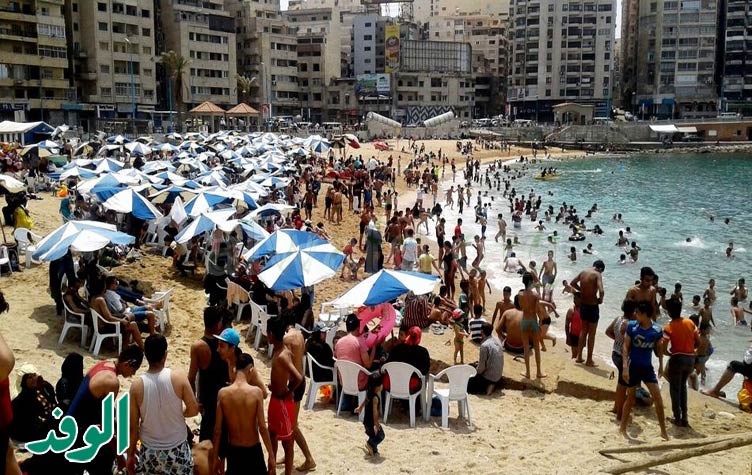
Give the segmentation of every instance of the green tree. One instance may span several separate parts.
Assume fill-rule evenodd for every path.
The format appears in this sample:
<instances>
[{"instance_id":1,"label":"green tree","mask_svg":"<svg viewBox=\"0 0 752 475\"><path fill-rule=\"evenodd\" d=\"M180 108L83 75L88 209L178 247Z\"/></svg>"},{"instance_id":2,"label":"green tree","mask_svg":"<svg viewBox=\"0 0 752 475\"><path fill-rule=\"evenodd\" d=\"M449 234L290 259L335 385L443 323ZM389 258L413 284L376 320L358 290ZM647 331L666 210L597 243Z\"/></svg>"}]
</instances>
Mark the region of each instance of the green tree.
<instances>
[{"instance_id":1,"label":"green tree","mask_svg":"<svg viewBox=\"0 0 752 475\"><path fill-rule=\"evenodd\" d=\"M243 102L247 103L250 96L250 90L253 84L256 80L256 77L249 77L242 75L237 75L238 95L238 102Z\"/></svg>"},{"instance_id":2,"label":"green tree","mask_svg":"<svg viewBox=\"0 0 752 475\"><path fill-rule=\"evenodd\" d=\"M167 73L167 77L172 81L172 86L173 102L178 112L182 112L183 100L183 75L191 61L171 50L161 55L161 61L165 68Z\"/></svg>"}]
</instances>

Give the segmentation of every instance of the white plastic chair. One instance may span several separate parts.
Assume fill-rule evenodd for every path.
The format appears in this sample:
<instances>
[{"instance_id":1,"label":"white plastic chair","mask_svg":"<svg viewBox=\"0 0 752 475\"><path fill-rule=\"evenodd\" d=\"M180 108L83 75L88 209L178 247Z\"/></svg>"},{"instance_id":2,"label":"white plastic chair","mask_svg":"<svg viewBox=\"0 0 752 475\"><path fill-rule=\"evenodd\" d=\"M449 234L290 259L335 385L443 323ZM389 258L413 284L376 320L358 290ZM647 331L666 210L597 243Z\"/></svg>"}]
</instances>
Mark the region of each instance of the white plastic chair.
<instances>
[{"instance_id":1,"label":"white plastic chair","mask_svg":"<svg viewBox=\"0 0 752 475\"><path fill-rule=\"evenodd\" d=\"M85 314L71 310L63 297L64 311L64 323L58 343L59 345L62 344L69 329L79 328L81 332L81 339L80 346L85 347L87 338L88 328L85 322Z\"/></svg>"},{"instance_id":2,"label":"white plastic chair","mask_svg":"<svg viewBox=\"0 0 752 475\"><path fill-rule=\"evenodd\" d=\"M406 363L400 362L391 362L383 365L382 368L385 373L389 375L390 389L386 391L384 415L384 423L387 422L393 399L399 399L408 400L409 404L409 423L410 427L415 427L416 402L420 397L420 403L425 415L425 379L418 369ZM421 387L417 393L413 394L410 393L410 381L413 374L419 378Z\"/></svg>"},{"instance_id":3,"label":"white plastic chair","mask_svg":"<svg viewBox=\"0 0 752 475\"><path fill-rule=\"evenodd\" d=\"M96 358L98 355L103 341L108 338L114 338L117 340L118 348L118 355L122 350L122 334L120 324L109 322L102 317L95 309L91 308L90 310L92 315L94 332L89 350ZM114 330L110 333L102 333L99 329L99 321L103 322L105 328Z\"/></svg>"},{"instance_id":4,"label":"white plastic chair","mask_svg":"<svg viewBox=\"0 0 752 475\"><path fill-rule=\"evenodd\" d=\"M476 369L469 365L456 365L447 368L435 375L429 373L429 393L432 399L435 396L441 400L442 410L442 428L448 428L448 416L450 403L454 401L458 402L459 417L463 417L466 411L468 424L472 427L468 397L467 387L469 379L477 374ZM448 377L449 387L435 388L435 382L444 376ZM426 421L430 414L426 412Z\"/></svg>"},{"instance_id":5,"label":"white plastic chair","mask_svg":"<svg viewBox=\"0 0 752 475\"><path fill-rule=\"evenodd\" d=\"M12 268L9 256L7 246L0 246L0 277L2 274L2 267L7 265L11 275L13 273Z\"/></svg>"},{"instance_id":6,"label":"white plastic chair","mask_svg":"<svg viewBox=\"0 0 752 475\"><path fill-rule=\"evenodd\" d=\"M31 244L31 239L38 241L42 239L42 237L35 234L28 229L24 228L17 228L14 232L14 238L18 246L19 255L24 252L25 258L25 267L30 268L32 264L31 254L36 251L36 246Z\"/></svg>"},{"instance_id":7,"label":"white plastic chair","mask_svg":"<svg viewBox=\"0 0 752 475\"><path fill-rule=\"evenodd\" d=\"M160 332L164 332L165 327L167 323L170 323L170 315L169 304L170 298L174 292L174 288L171 288L166 291L155 292L151 299L145 299L147 302L160 303L163 305L159 309L155 308L153 311L158 319L158 323L160 328Z\"/></svg>"},{"instance_id":8,"label":"white plastic chair","mask_svg":"<svg viewBox=\"0 0 752 475\"><path fill-rule=\"evenodd\" d=\"M243 311L246 307L250 305L251 299L251 293L247 291L241 286L232 282L228 278L227 283L229 289L231 285L239 287L239 290L241 290L247 294L247 301L243 302L240 302L239 299L234 299L233 303L237 306L237 313L235 319L236 323L240 321L243 313Z\"/></svg>"},{"instance_id":9,"label":"white plastic chair","mask_svg":"<svg viewBox=\"0 0 752 475\"><path fill-rule=\"evenodd\" d=\"M332 385L334 388L335 401L338 387L336 375L333 367L324 366L315 360L310 353L306 353L306 362L310 381L306 406L307 410L312 410L320 387L328 385ZM332 372L332 376L331 380L316 381L314 378L314 366L322 369L331 370Z\"/></svg>"},{"instance_id":10,"label":"white plastic chair","mask_svg":"<svg viewBox=\"0 0 752 475\"><path fill-rule=\"evenodd\" d=\"M250 342L254 329L257 333L260 323L260 319L259 315L262 311L266 311L266 305L260 305L251 300L247 303L250 305L251 311L251 321L247 331L246 337L246 341Z\"/></svg>"},{"instance_id":11,"label":"white plastic chair","mask_svg":"<svg viewBox=\"0 0 752 475\"><path fill-rule=\"evenodd\" d=\"M339 376L340 382L340 394L337 406L337 417L339 415L344 395L358 396L358 406L366 399L367 390L359 390L359 374L363 373L370 377L372 373L357 363L341 360L335 360L335 368ZM362 422L366 411L361 411L358 419Z\"/></svg>"},{"instance_id":12,"label":"white plastic chair","mask_svg":"<svg viewBox=\"0 0 752 475\"><path fill-rule=\"evenodd\" d=\"M261 337L263 336L267 338L268 350L268 357L272 356L274 345L269 343L267 335L267 327L269 319L277 317L274 315L268 315L265 311L261 310L259 312L259 322L256 335L254 342L254 349L258 351L261 341Z\"/></svg>"}]
</instances>

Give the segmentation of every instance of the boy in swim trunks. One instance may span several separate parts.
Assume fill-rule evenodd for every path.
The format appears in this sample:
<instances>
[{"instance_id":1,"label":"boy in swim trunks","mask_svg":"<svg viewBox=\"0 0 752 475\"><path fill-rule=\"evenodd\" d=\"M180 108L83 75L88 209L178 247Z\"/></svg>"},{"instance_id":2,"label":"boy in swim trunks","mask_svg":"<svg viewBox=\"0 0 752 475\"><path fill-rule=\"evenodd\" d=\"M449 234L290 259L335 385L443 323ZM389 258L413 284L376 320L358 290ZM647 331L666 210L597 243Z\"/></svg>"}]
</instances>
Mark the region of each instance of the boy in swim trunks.
<instances>
[{"instance_id":1,"label":"boy in swim trunks","mask_svg":"<svg viewBox=\"0 0 752 475\"><path fill-rule=\"evenodd\" d=\"M579 338L581 331L580 305L581 301L579 292L575 292L573 295L573 307L568 310L565 319L565 325L566 343L571 349L571 359L577 359L577 350L579 346Z\"/></svg>"},{"instance_id":2,"label":"boy in swim trunks","mask_svg":"<svg viewBox=\"0 0 752 475\"><path fill-rule=\"evenodd\" d=\"M520 308L523 313L523 318L520 325L521 329L524 353L526 372L522 374L525 378L530 379L530 349L527 343L532 340L536 361L536 380L547 377L541 371L539 326L538 321L538 307L540 303L545 307L555 309L554 304L541 301L539 296L533 288L533 277L529 272L525 272L522 277L522 281L525 288L518 294L519 298Z\"/></svg>"},{"instance_id":3,"label":"boy in swim trunks","mask_svg":"<svg viewBox=\"0 0 752 475\"><path fill-rule=\"evenodd\" d=\"M303 381L303 377L294 364L292 352L284 345L285 325L282 319L273 319L268 322L268 331L269 343L274 346L270 382L271 396L268 407L268 425L274 457L276 457L279 442L281 441L285 454L285 475L291 475L293 468L294 456L295 406L294 397L295 391Z\"/></svg>"},{"instance_id":4,"label":"boy in swim trunks","mask_svg":"<svg viewBox=\"0 0 752 475\"><path fill-rule=\"evenodd\" d=\"M555 253L551 250L549 250L547 260L542 264L539 276L539 280L543 286L543 299L547 301L552 301L553 286L557 272L557 265L553 258Z\"/></svg>"},{"instance_id":5,"label":"boy in swim trunks","mask_svg":"<svg viewBox=\"0 0 752 475\"><path fill-rule=\"evenodd\" d=\"M582 322L582 329L579 341L577 363L583 363L582 354L585 344L587 344L588 353L585 364L592 367L596 366L592 358L594 350L594 342L599 316L599 305L602 304L604 296L604 289L601 275L605 268L605 264L600 259L594 262L593 267L583 270L578 276L573 279L570 285L573 289L579 291L581 295L580 314Z\"/></svg>"},{"instance_id":6,"label":"boy in swim trunks","mask_svg":"<svg viewBox=\"0 0 752 475\"><path fill-rule=\"evenodd\" d=\"M210 459L210 474L216 474L219 460L217 449L221 442L223 425L227 430L227 439L225 453L227 464L225 475L233 475L243 473L267 473L267 466L264 461L264 455L259 442L259 433L266 449L269 472L273 473L276 465L270 437L264 418L263 405L263 393L259 388L249 384L253 367L253 358L246 352L237 357L235 368L235 379L231 385L220 390L218 395L217 413Z\"/></svg>"}]
</instances>

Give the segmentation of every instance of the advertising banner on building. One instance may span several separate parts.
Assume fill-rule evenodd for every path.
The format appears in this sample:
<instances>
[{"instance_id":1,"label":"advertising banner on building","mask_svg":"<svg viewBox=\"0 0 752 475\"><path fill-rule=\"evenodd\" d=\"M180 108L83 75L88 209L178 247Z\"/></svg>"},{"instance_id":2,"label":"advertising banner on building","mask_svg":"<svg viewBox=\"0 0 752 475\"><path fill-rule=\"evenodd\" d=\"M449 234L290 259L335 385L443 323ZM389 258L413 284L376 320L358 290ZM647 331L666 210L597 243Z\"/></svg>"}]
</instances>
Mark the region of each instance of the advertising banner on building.
<instances>
[{"instance_id":1,"label":"advertising banner on building","mask_svg":"<svg viewBox=\"0 0 752 475\"><path fill-rule=\"evenodd\" d=\"M387 24L385 30L385 72L390 73L394 72L399 69L400 59L400 28L399 24Z\"/></svg>"},{"instance_id":2,"label":"advertising banner on building","mask_svg":"<svg viewBox=\"0 0 752 475\"><path fill-rule=\"evenodd\" d=\"M390 76L387 74L363 74L357 76L357 81L355 89L356 93L359 97L365 97L381 95L390 95Z\"/></svg>"}]
</instances>

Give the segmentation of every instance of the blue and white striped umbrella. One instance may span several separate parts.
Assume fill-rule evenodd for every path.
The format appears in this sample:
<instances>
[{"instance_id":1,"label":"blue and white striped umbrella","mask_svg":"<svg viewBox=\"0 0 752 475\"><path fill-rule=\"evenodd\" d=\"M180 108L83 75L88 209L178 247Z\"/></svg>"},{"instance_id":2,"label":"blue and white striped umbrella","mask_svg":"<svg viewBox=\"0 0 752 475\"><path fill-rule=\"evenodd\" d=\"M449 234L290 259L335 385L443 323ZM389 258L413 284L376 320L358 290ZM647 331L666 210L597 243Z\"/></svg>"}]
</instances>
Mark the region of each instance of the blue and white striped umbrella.
<instances>
[{"instance_id":1,"label":"blue and white striped umbrella","mask_svg":"<svg viewBox=\"0 0 752 475\"><path fill-rule=\"evenodd\" d=\"M185 212L190 216L195 217L206 211L213 210L217 205L228 203L232 201L232 199L227 193L216 190L212 192L203 192L196 195L193 199L186 203L185 208Z\"/></svg>"},{"instance_id":2,"label":"blue and white striped umbrella","mask_svg":"<svg viewBox=\"0 0 752 475\"><path fill-rule=\"evenodd\" d=\"M106 139L107 142L115 144L122 144L130 142L130 139L127 138L121 135L116 135L118 136L111 136Z\"/></svg>"},{"instance_id":3,"label":"blue and white striped umbrella","mask_svg":"<svg viewBox=\"0 0 752 475\"><path fill-rule=\"evenodd\" d=\"M160 144L153 147L153 150L157 151L162 152L174 153L179 151L179 148L169 143L162 143L164 144Z\"/></svg>"},{"instance_id":4,"label":"blue and white striped umbrella","mask_svg":"<svg viewBox=\"0 0 752 475\"><path fill-rule=\"evenodd\" d=\"M365 305L369 306L391 301L400 296L410 291L418 295L426 294L433 291L435 287L440 281L439 276L413 272L382 269L345 292L329 304L337 308L357 307Z\"/></svg>"},{"instance_id":5,"label":"blue and white striped umbrella","mask_svg":"<svg viewBox=\"0 0 752 475\"><path fill-rule=\"evenodd\" d=\"M92 170L76 166L68 169L61 173L58 179L59 181L63 181L71 177L79 177L83 179L90 179L98 175Z\"/></svg>"},{"instance_id":6,"label":"blue and white striped umbrella","mask_svg":"<svg viewBox=\"0 0 752 475\"><path fill-rule=\"evenodd\" d=\"M138 142L133 142L126 145L125 144L125 148L129 150L133 154L139 156L149 155L153 152L152 148L142 143Z\"/></svg>"},{"instance_id":7,"label":"blue and white striped umbrella","mask_svg":"<svg viewBox=\"0 0 752 475\"><path fill-rule=\"evenodd\" d=\"M174 238L179 243L184 243L190 241L193 237L198 236L204 233L213 231L217 227L227 222L236 211L233 207L221 210L205 212L198 216Z\"/></svg>"},{"instance_id":8,"label":"blue and white striped umbrella","mask_svg":"<svg viewBox=\"0 0 752 475\"><path fill-rule=\"evenodd\" d=\"M124 245L131 244L135 241L135 237L117 231L115 225L92 221L70 221L55 230L39 241L33 254L33 260L50 261L63 257L69 249L81 252L89 252L98 250L109 244Z\"/></svg>"},{"instance_id":9,"label":"blue and white striped umbrella","mask_svg":"<svg viewBox=\"0 0 752 475\"><path fill-rule=\"evenodd\" d=\"M270 233L268 232L261 226L256 222L252 220L240 220L238 223L245 235L255 241L260 241L269 237Z\"/></svg>"},{"instance_id":10,"label":"blue and white striped umbrella","mask_svg":"<svg viewBox=\"0 0 752 475\"><path fill-rule=\"evenodd\" d=\"M138 193L132 187L119 192L103 202L103 207L121 213L132 213L135 217L146 221L161 218L162 214L143 196Z\"/></svg>"},{"instance_id":11,"label":"blue and white striped umbrella","mask_svg":"<svg viewBox=\"0 0 752 475\"><path fill-rule=\"evenodd\" d=\"M279 254L283 254L297 251L301 249L324 244L329 242L314 233L288 229L283 229L275 232L252 248L242 256L249 262L257 260L270 255Z\"/></svg>"},{"instance_id":12,"label":"blue and white striped umbrella","mask_svg":"<svg viewBox=\"0 0 752 475\"><path fill-rule=\"evenodd\" d=\"M311 286L334 276L344 261L344 254L327 242L322 243L293 252L275 255L271 258L262 272L257 277L273 291L288 290Z\"/></svg>"},{"instance_id":13,"label":"blue and white striped umbrella","mask_svg":"<svg viewBox=\"0 0 752 475\"><path fill-rule=\"evenodd\" d=\"M156 204L165 203L173 203L175 199L179 195L184 201L192 199L198 192L187 188L173 185L166 188L156 193L150 195L149 198L151 202Z\"/></svg>"},{"instance_id":14,"label":"blue and white striped umbrella","mask_svg":"<svg viewBox=\"0 0 752 475\"><path fill-rule=\"evenodd\" d=\"M99 159L93 162L96 166L95 172L99 173L105 173L116 172L124 168L124 163L114 160L110 158L105 158Z\"/></svg>"}]
</instances>

